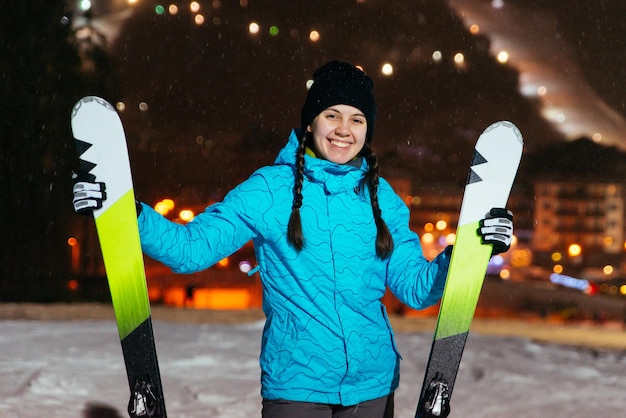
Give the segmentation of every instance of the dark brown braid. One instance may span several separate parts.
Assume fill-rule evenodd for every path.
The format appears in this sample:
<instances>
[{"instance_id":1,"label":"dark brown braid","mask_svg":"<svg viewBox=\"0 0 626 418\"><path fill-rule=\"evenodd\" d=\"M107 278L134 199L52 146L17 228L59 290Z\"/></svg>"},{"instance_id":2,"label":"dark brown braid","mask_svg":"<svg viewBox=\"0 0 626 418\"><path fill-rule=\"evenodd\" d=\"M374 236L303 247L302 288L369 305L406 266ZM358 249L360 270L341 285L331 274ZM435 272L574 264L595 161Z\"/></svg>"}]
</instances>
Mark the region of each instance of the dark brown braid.
<instances>
[{"instance_id":1,"label":"dark brown braid","mask_svg":"<svg viewBox=\"0 0 626 418\"><path fill-rule=\"evenodd\" d=\"M303 248L304 243L302 229L300 211L302 204L302 190L304 175L304 158L306 146L306 133L300 140L300 143L296 155L296 167L294 187L293 191L294 197L291 214L288 225L287 237L289 242L299 251Z\"/></svg>"},{"instance_id":2,"label":"dark brown braid","mask_svg":"<svg viewBox=\"0 0 626 418\"><path fill-rule=\"evenodd\" d=\"M377 230L376 247L376 252L379 258L384 259L390 256L394 248L394 243L390 232L385 222L382 217L382 213L378 201L379 171L379 167L378 160L369 143L366 142L361 153L367 161L369 168L362 181L367 184L370 195L372 209Z\"/></svg>"}]
</instances>

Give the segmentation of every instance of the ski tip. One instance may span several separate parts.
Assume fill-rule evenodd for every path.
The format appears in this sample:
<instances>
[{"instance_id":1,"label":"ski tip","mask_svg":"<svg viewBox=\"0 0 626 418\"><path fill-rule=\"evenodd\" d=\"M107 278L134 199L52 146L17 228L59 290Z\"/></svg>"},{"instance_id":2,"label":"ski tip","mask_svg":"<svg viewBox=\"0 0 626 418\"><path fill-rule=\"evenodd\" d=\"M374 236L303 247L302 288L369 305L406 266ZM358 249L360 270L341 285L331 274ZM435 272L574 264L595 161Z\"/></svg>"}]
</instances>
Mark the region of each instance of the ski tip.
<instances>
[{"instance_id":1,"label":"ski tip","mask_svg":"<svg viewBox=\"0 0 626 418\"><path fill-rule=\"evenodd\" d=\"M499 128L504 128L513 132L518 142L523 145L523 137L520 131L516 125L512 122L505 120L501 120L503 121L498 121L493 123L485 129L484 133L486 133Z\"/></svg>"},{"instance_id":2,"label":"ski tip","mask_svg":"<svg viewBox=\"0 0 626 418\"><path fill-rule=\"evenodd\" d=\"M100 97L96 96L85 96L78 101L74 106L72 110L72 117L74 117L82 106L90 103L94 103L115 112L115 108L106 100Z\"/></svg>"}]
</instances>

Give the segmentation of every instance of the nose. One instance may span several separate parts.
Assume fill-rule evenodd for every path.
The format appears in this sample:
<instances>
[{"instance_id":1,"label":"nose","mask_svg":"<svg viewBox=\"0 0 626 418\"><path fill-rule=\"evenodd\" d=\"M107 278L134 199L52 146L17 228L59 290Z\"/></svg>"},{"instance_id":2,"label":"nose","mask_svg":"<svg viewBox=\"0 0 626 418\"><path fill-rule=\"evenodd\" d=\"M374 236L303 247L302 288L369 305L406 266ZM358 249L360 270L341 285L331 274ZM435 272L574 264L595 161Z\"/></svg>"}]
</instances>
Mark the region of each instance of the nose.
<instances>
[{"instance_id":1,"label":"nose","mask_svg":"<svg viewBox=\"0 0 626 418\"><path fill-rule=\"evenodd\" d=\"M345 120L342 120L336 128L336 133L339 135L343 136L347 136L350 134L349 121Z\"/></svg>"}]
</instances>

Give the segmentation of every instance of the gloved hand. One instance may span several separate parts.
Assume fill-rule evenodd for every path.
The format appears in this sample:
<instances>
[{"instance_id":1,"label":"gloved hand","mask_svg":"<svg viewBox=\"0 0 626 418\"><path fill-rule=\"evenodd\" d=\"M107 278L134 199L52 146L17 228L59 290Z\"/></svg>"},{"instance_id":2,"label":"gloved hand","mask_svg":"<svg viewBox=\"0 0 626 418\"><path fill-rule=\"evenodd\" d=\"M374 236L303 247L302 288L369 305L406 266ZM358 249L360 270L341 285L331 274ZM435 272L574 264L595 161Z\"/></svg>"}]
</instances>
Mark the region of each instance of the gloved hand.
<instances>
[{"instance_id":1,"label":"gloved hand","mask_svg":"<svg viewBox=\"0 0 626 418\"><path fill-rule=\"evenodd\" d=\"M106 198L106 185L102 182L96 182L95 176L80 169L78 173L72 173L73 185L73 206L76 213L86 216L92 215L94 209L98 209L102 207L102 203Z\"/></svg>"},{"instance_id":2,"label":"gloved hand","mask_svg":"<svg viewBox=\"0 0 626 418\"><path fill-rule=\"evenodd\" d=\"M511 245L513 234L513 215L510 210L502 208L492 208L486 218L480 221L480 226L477 232L481 237L483 244L493 244L492 256L498 254L508 251Z\"/></svg>"}]
</instances>

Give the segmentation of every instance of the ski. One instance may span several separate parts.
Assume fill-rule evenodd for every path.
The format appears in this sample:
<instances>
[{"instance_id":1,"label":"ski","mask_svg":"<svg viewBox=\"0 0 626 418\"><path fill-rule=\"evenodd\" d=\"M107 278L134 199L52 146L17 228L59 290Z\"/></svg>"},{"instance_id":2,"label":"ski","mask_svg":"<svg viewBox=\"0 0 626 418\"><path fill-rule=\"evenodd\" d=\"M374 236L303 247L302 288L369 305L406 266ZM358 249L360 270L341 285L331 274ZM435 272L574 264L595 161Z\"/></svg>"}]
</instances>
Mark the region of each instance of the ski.
<instances>
[{"instance_id":1,"label":"ski","mask_svg":"<svg viewBox=\"0 0 626 418\"><path fill-rule=\"evenodd\" d=\"M166 412L154 338L144 265L138 231L136 206L125 134L119 116L113 106L103 99L95 96L87 96L77 102L71 113L71 127L80 162L81 169L106 184L107 199L103 203L103 207L93 211L117 324L131 394L127 410L131 417L166 418Z\"/></svg>"},{"instance_id":2,"label":"ski","mask_svg":"<svg viewBox=\"0 0 626 418\"><path fill-rule=\"evenodd\" d=\"M416 418L447 417L450 412L450 401L465 345L491 255L492 246L481 244L481 238L477 232L480 220L484 218L492 208L505 208L517 171L522 156L523 142L521 133L513 123L506 121L501 121L492 124L482 132L476 144L464 193L448 275L440 306L437 324L416 412Z\"/></svg>"}]
</instances>

